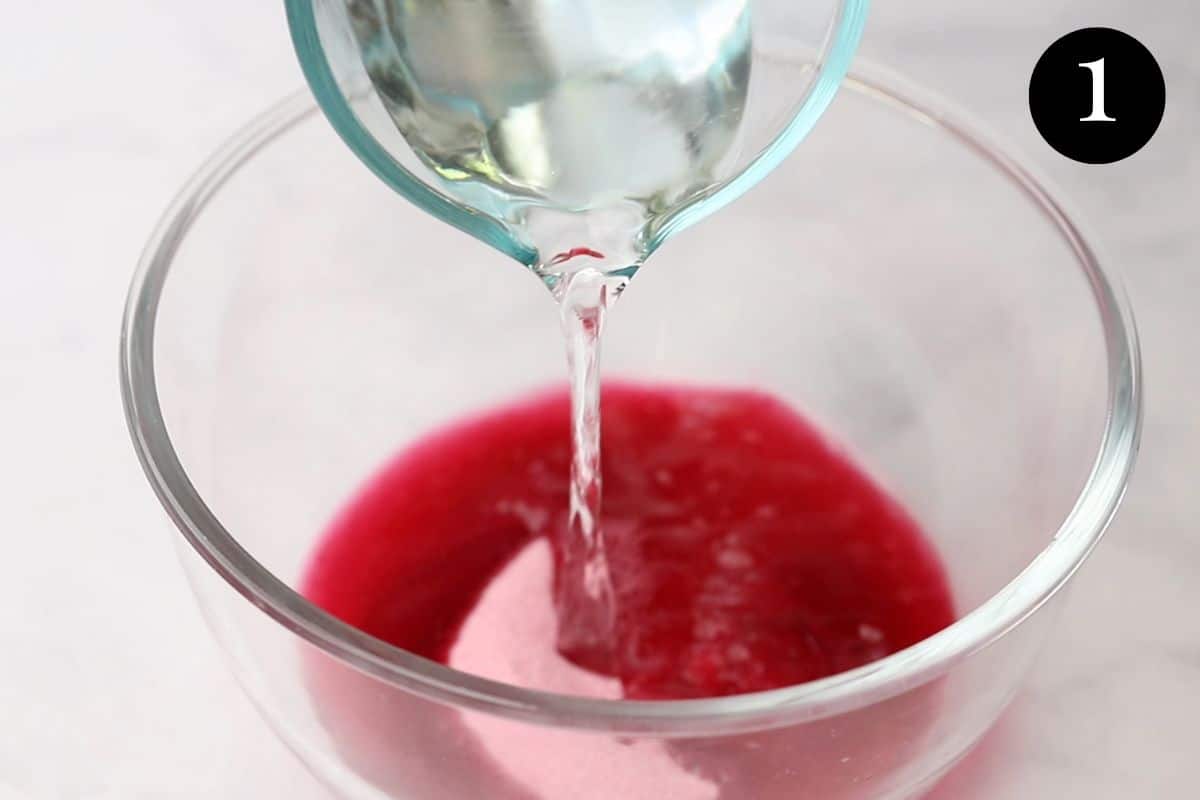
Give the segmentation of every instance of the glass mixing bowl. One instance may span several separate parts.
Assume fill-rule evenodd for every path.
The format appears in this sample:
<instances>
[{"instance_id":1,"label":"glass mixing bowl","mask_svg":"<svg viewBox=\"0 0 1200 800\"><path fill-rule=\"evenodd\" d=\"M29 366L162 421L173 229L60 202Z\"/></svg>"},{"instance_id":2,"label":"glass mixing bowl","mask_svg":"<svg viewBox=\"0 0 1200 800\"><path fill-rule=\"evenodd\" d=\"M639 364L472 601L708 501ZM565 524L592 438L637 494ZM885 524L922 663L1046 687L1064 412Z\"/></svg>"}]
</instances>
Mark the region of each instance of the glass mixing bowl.
<instances>
[{"instance_id":1,"label":"glass mixing bowl","mask_svg":"<svg viewBox=\"0 0 1200 800\"><path fill-rule=\"evenodd\" d=\"M1068 580L1097 542L1119 503L1136 452L1140 415L1138 352L1129 310L1077 222L1026 166L995 146L946 106L873 69L855 75L806 143L757 188L705 223L669 241L636 277L608 321L607 375L762 387L796 405L841 443L918 518L947 566L961 618L936 636L863 668L787 689L709 700L630 702L563 696L487 680L421 659L344 625L307 602L295 588L326 524L356 488L397 450L443 422L565 379L556 310L539 279L494 251L410 206L360 166L304 95L264 114L209 160L162 219L133 282L122 339L123 386L130 431L151 483L185 541L184 562L208 621L261 714L319 778L345 798L892 798L918 795L965 753L1005 708L1050 632Z\"/></svg>"}]
</instances>

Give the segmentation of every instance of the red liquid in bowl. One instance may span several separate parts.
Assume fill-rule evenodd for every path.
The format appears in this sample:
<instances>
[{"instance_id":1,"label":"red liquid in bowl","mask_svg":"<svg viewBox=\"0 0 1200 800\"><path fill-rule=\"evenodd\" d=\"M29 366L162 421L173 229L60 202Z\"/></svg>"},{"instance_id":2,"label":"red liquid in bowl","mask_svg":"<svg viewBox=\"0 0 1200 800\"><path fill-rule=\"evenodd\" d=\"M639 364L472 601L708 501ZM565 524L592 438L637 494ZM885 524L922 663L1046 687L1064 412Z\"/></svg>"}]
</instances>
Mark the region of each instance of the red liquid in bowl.
<instances>
[{"instance_id":1,"label":"red liquid in bowl","mask_svg":"<svg viewBox=\"0 0 1200 800\"><path fill-rule=\"evenodd\" d=\"M792 685L857 667L915 643L953 622L952 600L937 556L902 509L804 420L768 395L745 391L649 388L615 384L603 392L603 526L619 609L615 655L604 670L620 678L628 697L654 699L726 695ZM331 528L314 560L303 589L308 598L342 620L394 645L445 663L459 629L490 580L534 537L553 536L565 525L569 462L568 407L565 395L553 394L484 415L434 434L405 452L373 479Z\"/></svg>"},{"instance_id":2,"label":"red liquid in bowl","mask_svg":"<svg viewBox=\"0 0 1200 800\"><path fill-rule=\"evenodd\" d=\"M618 611L613 652L563 654L618 679L624 696L635 699L697 698L759 691L814 680L875 661L937 632L954 620L952 598L938 557L905 511L807 422L776 399L760 392L609 384L603 389L603 525ZM332 525L312 562L302 590L309 599L338 618L398 647L447 664L460 629L491 582L526 546L543 536L553 541L566 524L569 459L568 401L565 393L551 393L444 428L403 452L367 485ZM724 751L708 757L704 747L672 746L672 753L687 770L718 782L722 798L773 794L753 764L780 750L774 746L730 764ZM456 759L488 760L470 736L458 737ZM495 783L494 796L524 797L522 788ZM401 735L401 726L390 732L357 730L356 737Z\"/></svg>"}]
</instances>

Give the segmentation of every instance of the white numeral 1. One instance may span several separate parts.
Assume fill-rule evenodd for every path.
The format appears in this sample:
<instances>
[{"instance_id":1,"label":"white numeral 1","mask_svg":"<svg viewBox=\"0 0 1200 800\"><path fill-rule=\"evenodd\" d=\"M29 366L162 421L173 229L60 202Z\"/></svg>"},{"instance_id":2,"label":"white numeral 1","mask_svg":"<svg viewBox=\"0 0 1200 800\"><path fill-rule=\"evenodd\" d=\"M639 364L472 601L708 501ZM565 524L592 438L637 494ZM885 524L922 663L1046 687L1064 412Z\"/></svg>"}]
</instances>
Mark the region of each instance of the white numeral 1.
<instances>
[{"instance_id":1,"label":"white numeral 1","mask_svg":"<svg viewBox=\"0 0 1200 800\"><path fill-rule=\"evenodd\" d=\"M1110 122L1116 120L1105 113L1105 60L1102 58L1095 61L1078 64L1078 66L1089 70L1092 74L1092 112L1079 120L1086 122Z\"/></svg>"}]
</instances>

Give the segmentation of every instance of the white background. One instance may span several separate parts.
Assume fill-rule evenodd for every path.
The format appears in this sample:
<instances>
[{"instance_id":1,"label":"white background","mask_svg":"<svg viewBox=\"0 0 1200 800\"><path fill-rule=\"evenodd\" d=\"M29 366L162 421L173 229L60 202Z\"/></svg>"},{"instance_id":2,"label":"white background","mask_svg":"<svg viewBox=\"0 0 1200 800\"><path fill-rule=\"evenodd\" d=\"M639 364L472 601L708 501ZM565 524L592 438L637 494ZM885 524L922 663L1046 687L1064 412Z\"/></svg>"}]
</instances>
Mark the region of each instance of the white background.
<instances>
[{"instance_id":1,"label":"white background","mask_svg":"<svg viewBox=\"0 0 1200 800\"><path fill-rule=\"evenodd\" d=\"M116 344L123 294L142 243L170 196L202 158L242 122L300 83L279 0L125 1L34 3L9 1L0 28L0 548L0 799L258 798L329 800L262 724L225 671L187 592L169 542L173 535L136 466L124 429L116 380ZM878 0L864 51L958 100L1019 145L1051 173L1100 231L1130 290L1144 338L1149 403L1143 454L1124 512L1079 577L1056 636L1031 685L983 746L938 789L938 799L1192 797L1200 707L1200 506L1194 496L1200 455L1196 346L1200 333L1200 55L1200 10L1193 0ZM1036 138L1025 105L1027 77L1041 50L1066 31L1093 25L1118 26L1155 51L1168 79L1168 112L1156 139L1136 157L1112 167L1084 167L1060 158Z\"/></svg>"}]
</instances>

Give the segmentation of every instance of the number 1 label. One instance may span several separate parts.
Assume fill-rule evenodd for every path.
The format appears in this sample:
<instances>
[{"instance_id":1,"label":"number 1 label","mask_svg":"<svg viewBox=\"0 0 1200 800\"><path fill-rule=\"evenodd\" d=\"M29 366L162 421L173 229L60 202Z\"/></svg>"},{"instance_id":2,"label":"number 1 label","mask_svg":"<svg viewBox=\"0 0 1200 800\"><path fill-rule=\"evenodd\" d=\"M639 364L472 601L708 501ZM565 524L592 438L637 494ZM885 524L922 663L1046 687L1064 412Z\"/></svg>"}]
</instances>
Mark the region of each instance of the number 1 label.
<instances>
[{"instance_id":1,"label":"number 1 label","mask_svg":"<svg viewBox=\"0 0 1200 800\"><path fill-rule=\"evenodd\" d=\"M1079 67L1090 70L1092 77L1092 109L1089 115L1081 118L1080 121L1087 122L1108 122L1117 121L1112 117L1108 116L1105 111L1105 59L1103 58L1091 62L1079 63Z\"/></svg>"},{"instance_id":2,"label":"number 1 label","mask_svg":"<svg viewBox=\"0 0 1200 800\"><path fill-rule=\"evenodd\" d=\"M1028 95L1030 114L1038 132L1048 145L1062 155L1082 164L1111 164L1133 155L1151 140L1163 119L1166 102L1166 84L1162 71L1153 54L1135 38L1115 29L1094 27L1076 30L1061 37L1049 46L1039 58L1030 77Z\"/></svg>"}]
</instances>

